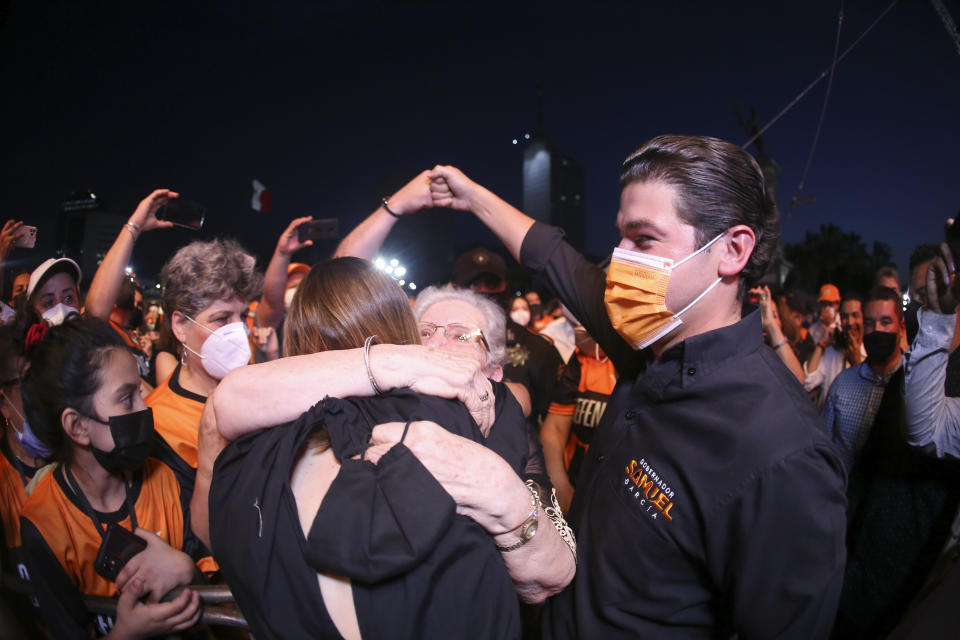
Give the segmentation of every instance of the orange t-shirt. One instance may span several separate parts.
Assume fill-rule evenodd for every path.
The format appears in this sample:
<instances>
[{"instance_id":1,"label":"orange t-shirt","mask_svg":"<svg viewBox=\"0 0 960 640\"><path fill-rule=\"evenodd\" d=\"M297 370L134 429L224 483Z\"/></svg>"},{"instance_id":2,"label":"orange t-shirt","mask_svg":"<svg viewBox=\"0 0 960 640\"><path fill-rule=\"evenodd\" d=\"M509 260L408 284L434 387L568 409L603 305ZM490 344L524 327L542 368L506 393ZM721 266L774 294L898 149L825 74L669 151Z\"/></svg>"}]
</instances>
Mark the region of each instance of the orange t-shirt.
<instances>
[{"instance_id":1,"label":"orange t-shirt","mask_svg":"<svg viewBox=\"0 0 960 640\"><path fill-rule=\"evenodd\" d=\"M145 404L153 409L155 429L171 448L185 463L195 470L198 464L198 437L199 425L206 398L182 388L179 383L179 377L182 365L178 365L168 379L154 389L145 399Z\"/></svg>"},{"instance_id":2,"label":"orange t-shirt","mask_svg":"<svg viewBox=\"0 0 960 640\"><path fill-rule=\"evenodd\" d=\"M102 539L88 515L71 500L64 490L63 467L61 466L41 479L23 506L22 517L34 526L78 590L83 594L110 597L118 594L115 584L95 572L94 564ZM182 549L184 540L184 517L180 499L180 487L172 471L166 465L149 457L144 465L139 492L134 502L139 527L156 534L174 549ZM116 524L131 530L131 519L123 506L124 518Z\"/></svg>"},{"instance_id":3,"label":"orange t-shirt","mask_svg":"<svg viewBox=\"0 0 960 640\"><path fill-rule=\"evenodd\" d=\"M16 466L16 461L6 441L6 435L0 432L0 437L3 441L0 445L2 452L0 456L0 520L2 524L6 548L11 549L20 547L20 515L22 507L27 498L25 491L24 480ZM36 469L21 463L26 481L31 479Z\"/></svg>"}]
</instances>

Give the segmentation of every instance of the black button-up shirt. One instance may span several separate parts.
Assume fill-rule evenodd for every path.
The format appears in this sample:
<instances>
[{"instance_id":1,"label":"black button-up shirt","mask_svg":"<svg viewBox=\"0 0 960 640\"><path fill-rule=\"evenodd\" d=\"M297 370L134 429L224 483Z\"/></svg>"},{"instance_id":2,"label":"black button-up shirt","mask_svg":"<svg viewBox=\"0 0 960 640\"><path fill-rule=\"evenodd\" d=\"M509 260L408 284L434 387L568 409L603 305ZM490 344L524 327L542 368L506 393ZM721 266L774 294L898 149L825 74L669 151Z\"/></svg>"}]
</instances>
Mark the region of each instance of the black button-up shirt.
<instances>
[{"instance_id":1,"label":"black button-up shirt","mask_svg":"<svg viewBox=\"0 0 960 640\"><path fill-rule=\"evenodd\" d=\"M691 337L653 360L649 351L635 352L612 330L603 302L605 275L564 242L561 230L536 223L524 240L520 258L525 265L543 272L566 305L614 361L621 376L590 449L578 482L570 517L579 540L579 567L572 585L549 602L543 621L547 638L691 637L796 638L827 637L832 625L843 576L845 520L844 471L803 389L762 340L759 313L752 313L734 325Z\"/></svg>"}]
</instances>

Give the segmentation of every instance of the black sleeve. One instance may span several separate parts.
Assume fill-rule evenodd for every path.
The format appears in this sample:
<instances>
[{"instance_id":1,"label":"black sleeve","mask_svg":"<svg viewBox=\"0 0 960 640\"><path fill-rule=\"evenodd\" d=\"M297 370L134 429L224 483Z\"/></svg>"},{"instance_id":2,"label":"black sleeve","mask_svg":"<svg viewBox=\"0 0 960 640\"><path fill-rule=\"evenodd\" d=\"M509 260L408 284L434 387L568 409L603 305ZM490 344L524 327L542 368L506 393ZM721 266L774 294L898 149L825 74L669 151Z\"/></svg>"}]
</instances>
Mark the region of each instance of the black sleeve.
<instances>
[{"instance_id":1,"label":"black sleeve","mask_svg":"<svg viewBox=\"0 0 960 640\"><path fill-rule=\"evenodd\" d=\"M565 367L563 372L555 387L551 403L566 405L576 404L576 395L579 388L581 373L581 365L576 350L571 356Z\"/></svg>"},{"instance_id":2,"label":"black sleeve","mask_svg":"<svg viewBox=\"0 0 960 640\"><path fill-rule=\"evenodd\" d=\"M625 372L633 370L627 364L635 358L636 352L614 330L607 315L604 299L607 278L601 269L588 261L563 239L563 230L536 221L525 236L520 251L520 261L524 266L544 274L550 286L571 312L583 325L614 363L618 371Z\"/></svg>"},{"instance_id":3,"label":"black sleeve","mask_svg":"<svg viewBox=\"0 0 960 640\"><path fill-rule=\"evenodd\" d=\"M89 636L87 625L90 617L84 604L82 595L67 574L48 546L41 534L29 520L21 517L21 535L23 550L29 576L39 603L40 613L44 625L52 637L57 638L86 640Z\"/></svg>"},{"instance_id":4,"label":"black sleeve","mask_svg":"<svg viewBox=\"0 0 960 640\"><path fill-rule=\"evenodd\" d=\"M533 408L534 417L543 418L546 414L558 382L564 370L564 363L557 349L552 345L543 340L542 359L536 363L542 373L538 376L536 392L533 399L535 404Z\"/></svg>"}]
</instances>

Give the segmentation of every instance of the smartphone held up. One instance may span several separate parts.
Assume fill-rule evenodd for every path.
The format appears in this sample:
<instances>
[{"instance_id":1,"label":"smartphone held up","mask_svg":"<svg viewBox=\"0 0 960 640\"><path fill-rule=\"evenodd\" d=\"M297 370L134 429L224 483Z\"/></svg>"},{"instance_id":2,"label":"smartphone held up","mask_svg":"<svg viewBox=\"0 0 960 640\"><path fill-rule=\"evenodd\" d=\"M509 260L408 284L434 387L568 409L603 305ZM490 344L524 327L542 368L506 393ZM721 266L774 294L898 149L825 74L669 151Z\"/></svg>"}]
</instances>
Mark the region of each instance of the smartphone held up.
<instances>
[{"instance_id":1,"label":"smartphone held up","mask_svg":"<svg viewBox=\"0 0 960 640\"><path fill-rule=\"evenodd\" d=\"M195 202L180 197L168 199L164 205L157 211L156 216L158 220L169 221L175 225L195 230L199 230L203 227L206 211L205 207Z\"/></svg>"}]
</instances>

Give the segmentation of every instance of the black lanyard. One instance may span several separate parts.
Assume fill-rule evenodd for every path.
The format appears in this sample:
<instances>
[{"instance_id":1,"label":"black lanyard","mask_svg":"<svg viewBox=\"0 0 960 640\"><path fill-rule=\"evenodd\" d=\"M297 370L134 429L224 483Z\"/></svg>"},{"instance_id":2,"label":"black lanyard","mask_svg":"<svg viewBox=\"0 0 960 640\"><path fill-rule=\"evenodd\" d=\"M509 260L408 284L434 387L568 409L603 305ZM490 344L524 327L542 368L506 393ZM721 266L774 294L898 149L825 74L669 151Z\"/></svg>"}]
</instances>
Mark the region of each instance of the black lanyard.
<instances>
[{"instance_id":1,"label":"black lanyard","mask_svg":"<svg viewBox=\"0 0 960 640\"><path fill-rule=\"evenodd\" d=\"M101 538L105 537L105 531L102 527L102 523L97 514L90 504L82 490L79 490L79 482L76 489L71 481L72 473L70 473L67 467L63 465L63 474L68 486L76 495L83 511L90 518ZM132 481L125 483L125 503L131 522L131 531L136 531L138 524L132 497L133 492Z\"/></svg>"},{"instance_id":2,"label":"black lanyard","mask_svg":"<svg viewBox=\"0 0 960 640\"><path fill-rule=\"evenodd\" d=\"M17 470L20 476L24 489L28 485L29 481L24 472L22 462L9 446L6 440L6 433L5 431L0 442L0 447L5 455L9 453L8 459L12 460L14 466ZM5 421L5 429L13 429L9 422L10 421Z\"/></svg>"}]
</instances>

